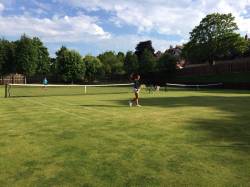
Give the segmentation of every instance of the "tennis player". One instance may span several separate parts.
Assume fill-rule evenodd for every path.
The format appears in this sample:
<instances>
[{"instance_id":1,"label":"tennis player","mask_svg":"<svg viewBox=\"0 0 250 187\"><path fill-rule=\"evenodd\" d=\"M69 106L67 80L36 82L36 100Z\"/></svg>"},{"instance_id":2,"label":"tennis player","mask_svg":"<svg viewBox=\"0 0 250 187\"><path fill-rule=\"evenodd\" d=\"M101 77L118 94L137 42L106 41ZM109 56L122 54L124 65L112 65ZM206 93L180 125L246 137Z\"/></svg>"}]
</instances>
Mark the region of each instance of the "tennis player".
<instances>
[{"instance_id":1,"label":"tennis player","mask_svg":"<svg viewBox=\"0 0 250 187\"><path fill-rule=\"evenodd\" d=\"M43 84L45 89L46 88L48 84L48 81L46 77L43 79Z\"/></svg>"},{"instance_id":2,"label":"tennis player","mask_svg":"<svg viewBox=\"0 0 250 187\"><path fill-rule=\"evenodd\" d=\"M138 107L141 107L141 105L139 105L139 94L141 86L139 79L140 81L140 75L138 74L132 74L131 77L134 83L133 84L133 91L135 95L135 97L130 101L129 102L129 106L132 107L133 105L133 104Z\"/></svg>"}]
</instances>

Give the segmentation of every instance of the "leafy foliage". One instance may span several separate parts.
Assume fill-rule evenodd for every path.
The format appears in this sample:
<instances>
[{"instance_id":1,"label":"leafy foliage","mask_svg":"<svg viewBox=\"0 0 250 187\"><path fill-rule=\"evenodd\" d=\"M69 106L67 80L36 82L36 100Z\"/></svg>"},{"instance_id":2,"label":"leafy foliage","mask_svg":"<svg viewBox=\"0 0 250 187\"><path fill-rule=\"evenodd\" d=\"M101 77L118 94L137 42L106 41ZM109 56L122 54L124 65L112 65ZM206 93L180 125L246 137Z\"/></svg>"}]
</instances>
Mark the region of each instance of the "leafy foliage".
<instances>
[{"instance_id":1,"label":"leafy foliage","mask_svg":"<svg viewBox=\"0 0 250 187\"><path fill-rule=\"evenodd\" d=\"M204 62L207 61L211 63L216 59L220 58L224 58L231 57L237 54L242 54L247 50L247 45L245 41L239 34L235 33L238 29L237 24L234 22L235 18L230 14L222 14L216 13L208 15L202 20L198 26L196 26L190 34L190 41L185 45L184 50L184 54L187 59L194 63Z\"/></svg>"},{"instance_id":2,"label":"leafy foliage","mask_svg":"<svg viewBox=\"0 0 250 187\"><path fill-rule=\"evenodd\" d=\"M153 47L152 48L152 43L149 39L149 41L144 41L137 44L135 53L137 56L140 62L142 56L143 56L144 51L147 50L149 53L154 54L155 51Z\"/></svg>"},{"instance_id":3,"label":"leafy foliage","mask_svg":"<svg viewBox=\"0 0 250 187\"><path fill-rule=\"evenodd\" d=\"M56 53L57 57L56 60L58 73L60 74L64 81L69 82L74 82L74 80L79 80L84 78L85 68L85 67L80 54L77 52L73 50L69 50L65 47L63 47Z\"/></svg>"},{"instance_id":4,"label":"leafy foliage","mask_svg":"<svg viewBox=\"0 0 250 187\"><path fill-rule=\"evenodd\" d=\"M103 71L103 65L100 60L96 57L90 55L86 55L83 59L84 65L85 63L86 71L85 78L89 81L93 81L97 78L99 78L103 77L104 72Z\"/></svg>"},{"instance_id":5,"label":"leafy foliage","mask_svg":"<svg viewBox=\"0 0 250 187\"><path fill-rule=\"evenodd\" d=\"M109 52L104 52L104 53L99 55L98 57L102 63L103 64L103 68L105 73L105 76L111 78L117 75L120 75L124 73L123 66L124 65L122 60L118 58L118 56L112 51L107 51Z\"/></svg>"},{"instance_id":6,"label":"leafy foliage","mask_svg":"<svg viewBox=\"0 0 250 187\"><path fill-rule=\"evenodd\" d=\"M17 67L17 71L26 75L27 76L31 76L35 74L36 72L38 61L38 52L34 46L33 40L25 35L23 35L20 40L16 42L17 47L16 48L16 57Z\"/></svg>"},{"instance_id":7,"label":"leafy foliage","mask_svg":"<svg viewBox=\"0 0 250 187\"><path fill-rule=\"evenodd\" d=\"M152 52L147 49L145 49L142 54L140 58L139 63L140 73L145 74L146 74L155 70L156 64L156 59L152 53Z\"/></svg>"},{"instance_id":8,"label":"leafy foliage","mask_svg":"<svg viewBox=\"0 0 250 187\"><path fill-rule=\"evenodd\" d=\"M174 56L168 53L164 53L159 59L157 65L157 70L160 71L165 71L174 72L176 68L177 58Z\"/></svg>"},{"instance_id":9,"label":"leafy foliage","mask_svg":"<svg viewBox=\"0 0 250 187\"><path fill-rule=\"evenodd\" d=\"M15 44L12 42L6 41L8 40L1 39L0 42L0 74L4 75L10 72L14 72L16 71L15 56Z\"/></svg>"},{"instance_id":10,"label":"leafy foliage","mask_svg":"<svg viewBox=\"0 0 250 187\"><path fill-rule=\"evenodd\" d=\"M48 49L45 47L44 46L42 42L39 38L35 37L34 39L33 37L33 44L35 48L37 51L37 68L36 73L40 75L45 75L49 73L50 69L50 61Z\"/></svg>"},{"instance_id":11,"label":"leafy foliage","mask_svg":"<svg viewBox=\"0 0 250 187\"><path fill-rule=\"evenodd\" d=\"M130 51L126 53L124 64L124 68L128 76L129 75L132 73L138 72L139 68L139 65L137 55L135 54L131 51Z\"/></svg>"}]
</instances>

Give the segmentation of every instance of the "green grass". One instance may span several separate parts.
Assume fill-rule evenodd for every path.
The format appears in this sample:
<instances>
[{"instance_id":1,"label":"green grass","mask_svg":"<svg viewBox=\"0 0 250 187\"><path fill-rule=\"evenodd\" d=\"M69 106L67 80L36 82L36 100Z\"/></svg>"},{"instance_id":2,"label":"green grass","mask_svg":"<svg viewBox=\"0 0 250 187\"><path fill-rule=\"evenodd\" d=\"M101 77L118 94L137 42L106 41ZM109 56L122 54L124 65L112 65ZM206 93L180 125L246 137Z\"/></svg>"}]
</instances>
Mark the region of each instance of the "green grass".
<instances>
[{"instance_id":1,"label":"green grass","mask_svg":"<svg viewBox=\"0 0 250 187\"><path fill-rule=\"evenodd\" d=\"M133 95L128 93L66 96L24 97L8 98L0 98L0 186L110 186L227 186L250 186L250 91L215 91L182 91L176 90L149 94L145 92L141 94L141 108L129 108L126 100ZM3 96L3 87L0 87L0 92Z\"/></svg>"},{"instance_id":2,"label":"green grass","mask_svg":"<svg viewBox=\"0 0 250 187\"><path fill-rule=\"evenodd\" d=\"M180 82L187 82L185 83L192 82L207 83L211 82L215 82L232 83L249 83L250 81L250 72L244 72L240 73L234 73L220 74L204 76L197 76L181 77L177 77L173 80L175 81Z\"/></svg>"}]
</instances>

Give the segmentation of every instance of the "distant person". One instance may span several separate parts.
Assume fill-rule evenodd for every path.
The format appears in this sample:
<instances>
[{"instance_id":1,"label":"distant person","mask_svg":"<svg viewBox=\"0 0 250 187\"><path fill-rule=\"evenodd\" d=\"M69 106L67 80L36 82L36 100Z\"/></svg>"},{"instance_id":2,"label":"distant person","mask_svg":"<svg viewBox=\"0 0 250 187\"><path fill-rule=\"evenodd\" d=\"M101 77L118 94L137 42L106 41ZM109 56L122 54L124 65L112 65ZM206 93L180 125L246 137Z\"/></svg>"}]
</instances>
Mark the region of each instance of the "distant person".
<instances>
[{"instance_id":1,"label":"distant person","mask_svg":"<svg viewBox=\"0 0 250 187\"><path fill-rule=\"evenodd\" d=\"M45 88L47 87L48 83L48 81L46 77L43 79L43 84Z\"/></svg>"},{"instance_id":2,"label":"distant person","mask_svg":"<svg viewBox=\"0 0 250 187\"><path fill-rule=\"evenodd\" d=\"M155 85L155 91L160 91L160 86L159 85Z\"/></svg>"},{"instance_id":3,"label":"distant person","mask_svg":"<svg viewBox=\"0 0 250 187\"><path fill-rule=\"evenodd\" d=\"M139 94L141 86L139 79L140 81L140 75L138 74L133 74L132 73L131 78L133 81L133 91L135 95L135 97L130 101L129 102L129 106L132 107L134 103L135 106L141 107L141 105L139 105Z\"/></svg>"}]
</instances>

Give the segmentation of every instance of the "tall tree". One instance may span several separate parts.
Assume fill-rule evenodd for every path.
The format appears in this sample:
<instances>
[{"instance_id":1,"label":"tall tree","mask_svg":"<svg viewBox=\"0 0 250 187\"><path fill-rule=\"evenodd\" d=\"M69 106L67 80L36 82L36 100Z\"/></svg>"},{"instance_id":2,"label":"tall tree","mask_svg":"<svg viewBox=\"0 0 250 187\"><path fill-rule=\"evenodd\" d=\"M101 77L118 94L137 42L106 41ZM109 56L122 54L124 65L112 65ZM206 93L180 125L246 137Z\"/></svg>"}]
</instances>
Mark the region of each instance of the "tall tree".
<instances>
[{"instance_id":1,"label":"tall tree","mask_svg":"<svg viewBox=\"0 0 250 187\"><path fill-rule=\"evenodd\" d=\"M223 14L216 13L205 16L202 20L198 26L196 26L190 34L190 41L185 45L184 49L184 53L188 59L192 62L202 62L207 61L211 64L215 59L232 55L233 52L243 53L247 49L247 45L244 39L240 35L234 32L238 30L237 24L235 22L235 18L230 14Z\"/></svg>"},{"instance_id":2,"label":"tall tree","mask_svg":"<svg viewBox=\"0 0 250 187\"><path fill-rule=\"evenodd\" d=\"M77 52L73 50L68 50L67 48L63 47L57 52L56 51L57 58L56 56L57 70L58 72L64 81L73 83L75 81L79 80L83 80L85 71L85 67L83 62L82 59L81 55Z\"/></svg>"},{"instance_id":3,"label":"tall tree","mask_svg":"<svg viewBox=\"0 0 250 187\"><path fill-rule=\"evenodd\" d=\"M175 75L176 71L176 66L178 58L173 55L169 53L165 53L158 59L157 64L157 70L159 74L159 75L163 80L167 81L167 79L171 78Z\"/></svg>"},{"instance_id":4,"label":"tall tree","mask_svg":"<svg viewBox=\"0 0 250 187\"><path fill-rule=\"evenodd\" d=\"M151 72L155 72L156 58L154 54L154 50L155 51L153 47L152 48L152 43L149 39L149 41L139 42L141 43L137 44L135 53L138 58L139 66L139 72L145 75Z\"/></svg>"},{"instance_id":5,"label":"tall tree","mask_svg":"<svg viewBox=\"0 0 250 187\"><path fill-rule=\"evenodd\" d=\"M102 62L105 73L105 76L111 78L115 76L115 75L119 75L123 73L123 63L118 59L116 53L112 51L108 51L101 54L98 57L100 60Z\"/></svg>"},{"instance_id":6,"label":"tall tree","mask_svg":"<svg viewBox=\"0 0 250 187\"><path fill-rule=\"evenodd\" d=\"M15 46L14 42L10 42L4 39L0 39L0 74L5 74L14 73L16 72L15 55Z\"/></svg>"},{"instance_id":7,"label":"tall tree","mask_svg":"<svg viewBox=\"0 0 250 187\"><path fill-rule=\"evenodd\" d=\"M146 50L153 55L154 55L155 50L154 49L152 46L152 42L149 40L147 41L139 42L139 44L137 44L135 53L137 56L140 62L141 59L141 55L142 56L145 50Z\"/></svg>"},{"instance_id":8,"label":"tall tree","mask_svg":"<svg viewBox=\"0 0 250 187\"><path fill-rule=\"evenodd\" d=\"M93 81L98 78L101 78L102 77L104 73L102 67L103 67L101 61L96 57L90 55L86 55L83 59L83 61L85 65L86 69L85 78L89 81Z\"/></svg>"},{"instance_id":9,"label":"tall tree","mask_svg":"<svg viewBox=\"0 0 250 187\"><path fill-rule=\"evenodd\" d=\"M123 64L124 64L125 56L126 55L122 52L118 52L117 55L118 60Z\"/></svg>"},{"instance_id":10,"label":"tall tree","mask_svg":"<svg viewBox=\"0 0 250 187\"><path fill-rule=\"evenodd\" d=\"M156 63L156 59L154 55L153 56L152 51L150 51L146 49L145 49L142 54L139 61L139 72L143 74L147 74L155 71Z\"/></svg>"},{"instance_id":11,"label":"tall tree","mask_svg":"<svg viewBox=\"0 0 250 187\"><path fill-rule=\"evenodd\" d=\"M57 71L57 65L56 61L57 63L56 58L50 58L50 65L51 63L50 71L50 75L57 76L59 75Z\"/></svg>"},{"instance_id":12,"label":"tall tree","mask_svg":"<svg viewBox=\"0 0 250 187\"><path fill-rule=\"evenodd\" d=\"M62 70L63 69L59 66L62 64L65 64L65 52L69 50L64 46L62 46L56 53L56 57L57 58L51 59L52 64L53 63L52 67L52 71L57 75L60 77L61 77L60 73Z\"/></svg>"},{"instance_id":13,"label":"tall tree","mask_svg":"<svg viewBox=\"0 0 250 187\"><path fill-rule=\"evenodd\" d=\"M37 66L36 73L39 75L45 75L49 73L50 69L50 61L48 49L44 46L42 42L39 38L35 37L34 39L33 37L33 44L35 48L37 51Z\"/></svg>"},{"instance_id":14,"label":"tall tree","mask_svg":"<svg viewBox=\"0 0 250 187\"><path fill-rule=\"evenodd\" d=\"M129 75L132 73L138 72L139 66L137 55L132 52L133 51L128 51L126 54L124 64L124 68L128 76Z\"/></svg>"},{"instance_id":15,"label":"tall tree","mask_svg":"<svg viewBox=\"0 0 250 187\"><path fill-rule=\"evenodd\" d=\"M34 47L33 40L25 35L23 35L20 40L16 42L17 47L16 48L16 59L18 72L25 74L27 76L31 76L35 74L36 73L38 58L37 59L38 54L36 48Z\"/></svg>"},{"instance_id":16,"label":"tall tree","mask_svg":"<svg viewBox=\"0 0 250 187\"><path fill-rule=\"evenodd\" d=\"M247 45L247 49L244 54L244 56L245 56L249 57L250 55L250 41L247 37L246 39Z\"/></svg>"}]
</instances>

